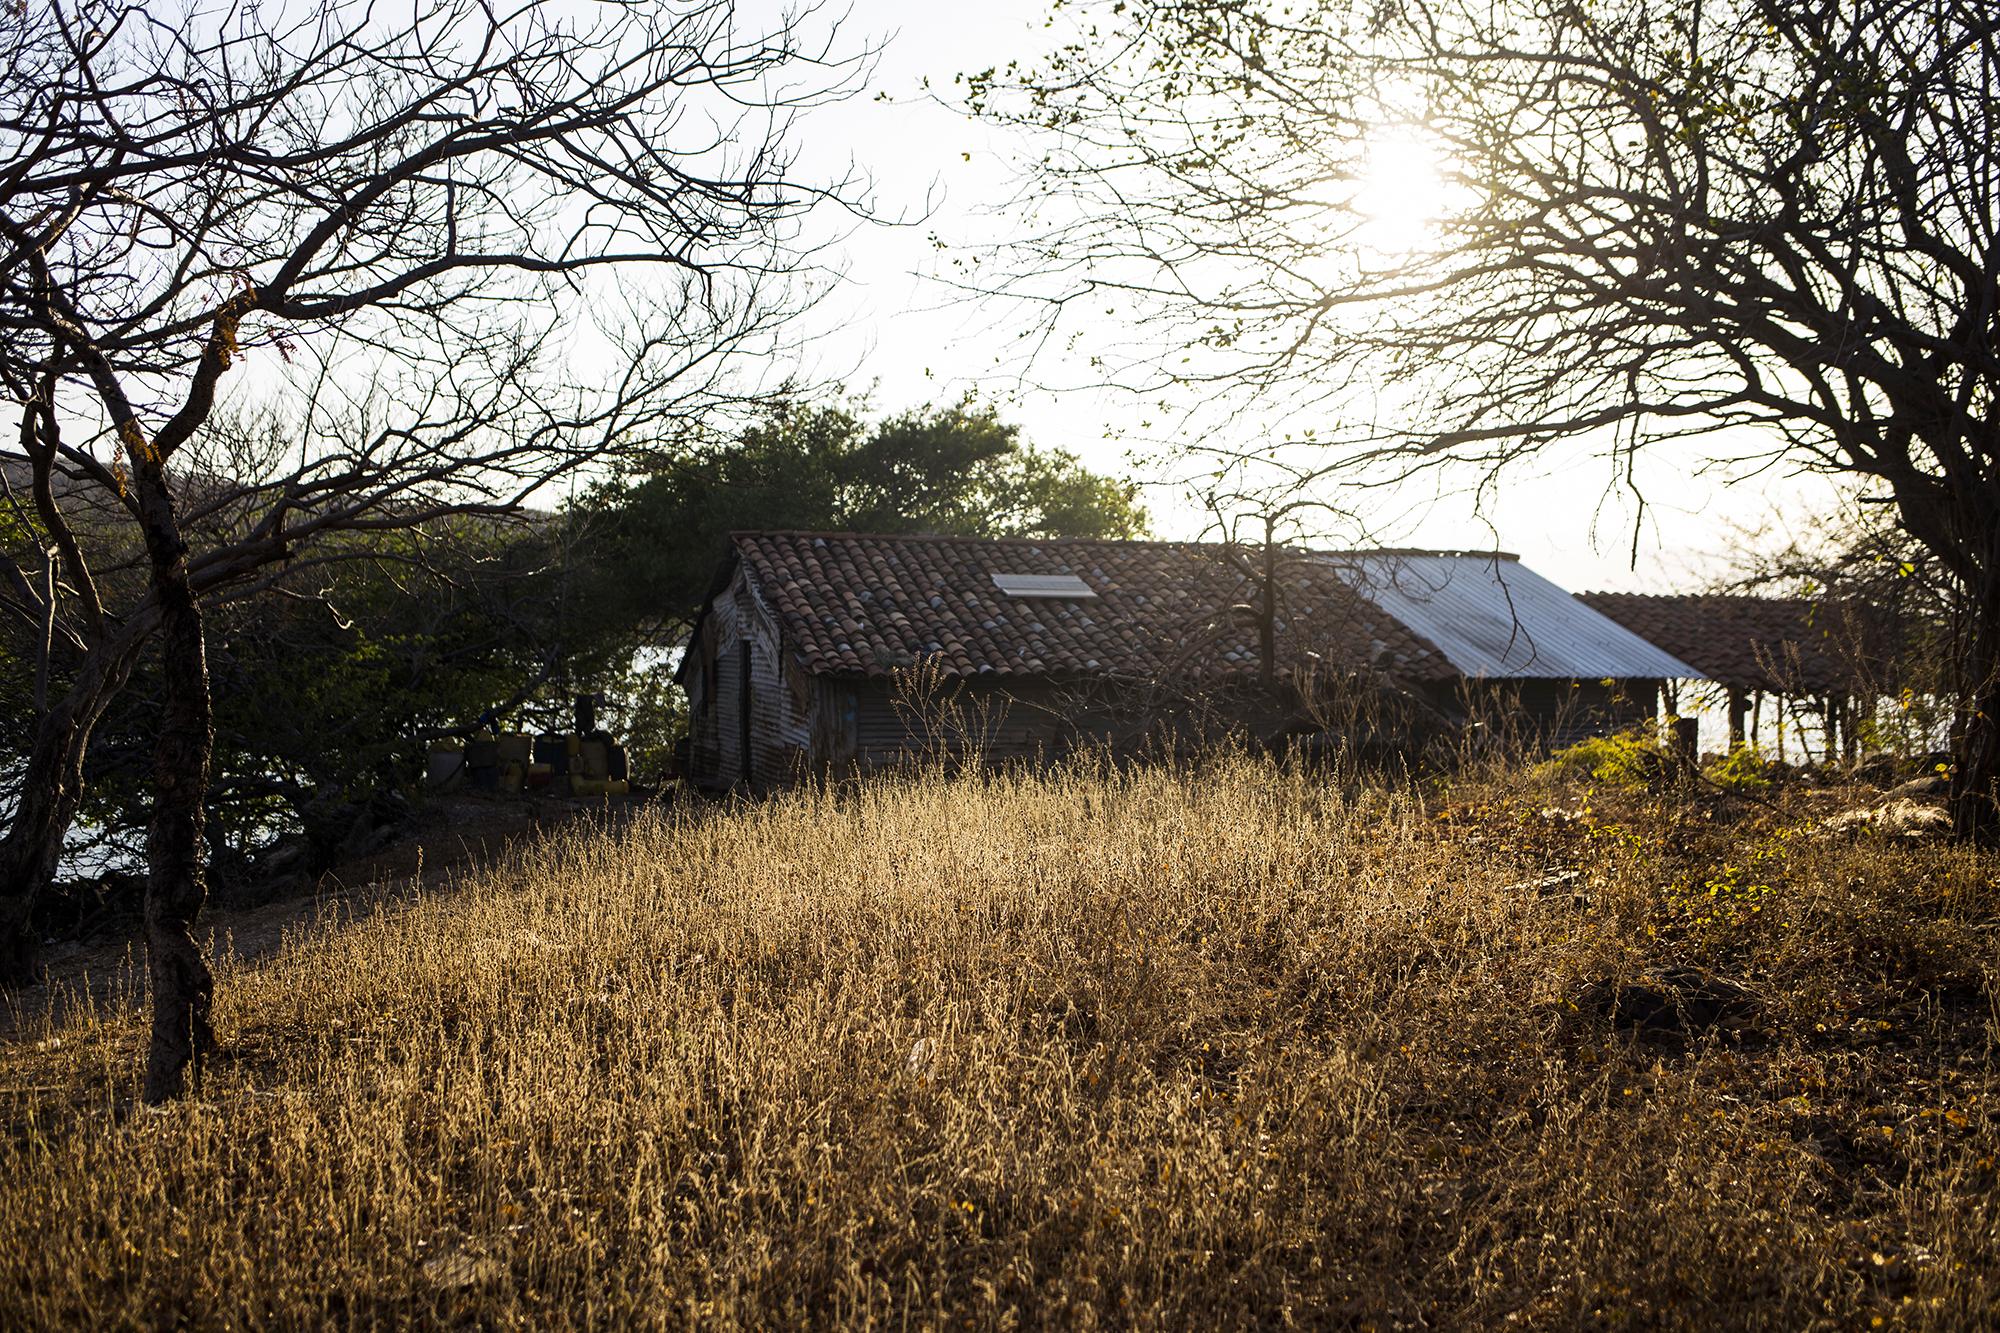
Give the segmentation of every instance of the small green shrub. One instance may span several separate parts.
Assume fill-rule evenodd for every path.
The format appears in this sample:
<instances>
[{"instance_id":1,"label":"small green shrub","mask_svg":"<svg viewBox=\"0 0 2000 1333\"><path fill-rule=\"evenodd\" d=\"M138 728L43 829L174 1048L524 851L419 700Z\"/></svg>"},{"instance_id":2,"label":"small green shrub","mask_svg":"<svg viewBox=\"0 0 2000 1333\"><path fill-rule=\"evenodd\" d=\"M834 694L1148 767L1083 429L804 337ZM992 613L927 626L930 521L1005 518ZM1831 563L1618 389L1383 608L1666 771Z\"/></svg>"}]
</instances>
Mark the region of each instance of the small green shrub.
<instances>
[{"instance_id":1,"label":"small green shrub","mask_svg":"<svg viewBox=\"0 0 2000 1333\"><path fill-rule=\"evenodd\" d=\"M1587 779L1608 786L1636 788L1647 786L1663 769L1663 759L1658 737L1652 728L1644 726L1602 737L1591 737L1557 751L1534 769L1536 776L1547 778Z\"/></svg>"},{"instance_id":2,"label":"small green shrub","mask_svg":"<svg viewBox=\"0 0 2000 1333\"><path fill-rule=\"evenodd\" d=\"M1710 764L1705 771L1706 776L1717 785L1730 790L1752 790L1765 788L1770 785L1766 760L1757 746L1747 743L1739 743L1724 757Z\"/></svg>"}]
</instances>

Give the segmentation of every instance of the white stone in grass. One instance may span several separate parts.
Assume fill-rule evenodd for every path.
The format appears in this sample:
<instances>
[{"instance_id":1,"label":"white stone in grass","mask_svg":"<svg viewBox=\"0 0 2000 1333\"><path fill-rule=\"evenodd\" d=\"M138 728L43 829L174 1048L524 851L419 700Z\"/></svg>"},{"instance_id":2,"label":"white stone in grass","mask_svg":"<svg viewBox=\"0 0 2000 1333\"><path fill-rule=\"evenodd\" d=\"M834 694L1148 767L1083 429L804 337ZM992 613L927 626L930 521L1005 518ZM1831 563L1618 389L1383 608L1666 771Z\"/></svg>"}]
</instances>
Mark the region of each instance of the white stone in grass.
<instances>
[{"instance_id":1,"label":"white stone in grass","mask_svg":"<svg viewBox=\"0 0 2000 1333\"><path fill-rule=\"evenodd\" d=\"M1822 826L1828 832L1853 832L1868 829L1888 837L1918 839L1947 832L1951 824L1950 814L1939 807L1906 799L1887 802L1874 808L1858 808L1842 812L1827 819Z\"/></svg>"},{"instance_id":2,"label":"white stone in grass","mask_svg":"<svg viewBox=\"0 0 2000 1333\"><path fill-rule=\"evenodd\" d=\"M499 1262L488 1257L476 1256L454 1247L427 1260L423 1266L424 1276L436 1287L446 1290L464 1289L493 1284L505 1274Z\"/></svg>"}]
</instances>

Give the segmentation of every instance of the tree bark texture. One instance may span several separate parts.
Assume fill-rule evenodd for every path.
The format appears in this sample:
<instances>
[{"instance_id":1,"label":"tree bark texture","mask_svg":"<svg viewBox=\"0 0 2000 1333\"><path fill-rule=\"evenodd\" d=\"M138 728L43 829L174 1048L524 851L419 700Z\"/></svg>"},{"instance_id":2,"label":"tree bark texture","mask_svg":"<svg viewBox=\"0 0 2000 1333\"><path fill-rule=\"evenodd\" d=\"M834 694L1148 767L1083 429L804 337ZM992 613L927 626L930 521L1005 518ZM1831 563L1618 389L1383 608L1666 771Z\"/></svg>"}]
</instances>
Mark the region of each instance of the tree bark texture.
<instances>
[{"instance_id":1,"label":"tree bark texture","mask_svg":"<svg viewBox=\"0 0 2000 1333\"><path fill-rule=\"evenodd\" d=\"M2000 841L2000 568L1991 568L1970 600L1973 618L1966 657L1965 701L1962 710L1949 799L1955 835L1989 845Z\"/></svg>"},{"instance_id":2,"label":"tree bark texture","mask_svg":"<svg viewBox=\"0 0 2000 1333\"><path fill-rule=\"evenodd\" d=\"M157 435L149 440L110 363L95 348L85 348L99 396L112 415L132 471L134 512L146 545L153 601L158 609L164 701L155 746L153 814L149 826L145 916L152 1025L142 1097L155 1105L182 1094L188 1070L212 1048L212 975L192 930L206 896L203 829L213 735L202 616L190 578L187 547L167 476L167 460L213 410L216 382L231 363L246 295L231 299L215 314L188 399Z\"/></svg>"},{"instance_id":3,"label":"tree bark texture","mask_svg":"<svg viewBox=\"0 0 2000 1333\"><path fill-rule=\"evenodd\" d=\"M171 1100L184 1091L188 1071L215 1045L211 1021L213 977L192 928L206 898L203 828L213 737L202 615L189 577L188 552L168 482L160 439L148 442L121 391L108 374L103 377L103 396L116 412L135 478L137 514L144 537L159 618L163 704L154 757L154 808L149 826L145 922L152 1024L142 1096L149 1105ZM236 315L228 306L217 318L202 366L188 409L205 419L215 379L227 365Z\"/></svg>"},{"instance_id":4,"label":"tree bark texture","mask_svg":"<svg viewBox=\"0 0 2000 1333\"><path fill-rule=\"evenodd\" d=\"M152 1105L182 1093L188 1068L212 1048L212 975L192 928L206 898L203 827L212 740L211 715L201 613L187 584L184 557L178 553L168 568L154 571L162 603L162 665L166 701L155 749L155 805L148 832L148 873L145 914L152 1025L143 1097Z\"/></svg>"}]
</instances>

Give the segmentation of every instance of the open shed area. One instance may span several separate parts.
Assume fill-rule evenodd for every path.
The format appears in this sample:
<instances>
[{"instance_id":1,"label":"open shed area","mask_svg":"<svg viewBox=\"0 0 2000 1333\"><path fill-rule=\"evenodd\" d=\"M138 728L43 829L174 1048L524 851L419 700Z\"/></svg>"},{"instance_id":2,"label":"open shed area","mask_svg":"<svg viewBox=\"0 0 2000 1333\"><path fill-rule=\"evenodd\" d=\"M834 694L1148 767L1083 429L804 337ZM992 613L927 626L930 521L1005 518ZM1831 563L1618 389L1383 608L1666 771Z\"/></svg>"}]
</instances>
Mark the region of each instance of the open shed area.
<instances>
[{"instance_id":1,"label":"open shed area","mask_svg":"<svg viewBox=\"0 0 2000 1333\"><path fill-rule=\"evenodd\" d=\"M1854 603L1725 594L1649 594L1592 592L1578 595L1581 601L1688 663L1697 676L1720 690L1726 708L1729 746L1763 743L1768 734L1783 758L1787 734L1795 738L1799 758L1808 758L1807 739L1818 739L1826 758L1854 758L1859 748L1863 726L1880 700L1896 692L1892 638L1878 616Z\"/></svg>"}]
</instances>

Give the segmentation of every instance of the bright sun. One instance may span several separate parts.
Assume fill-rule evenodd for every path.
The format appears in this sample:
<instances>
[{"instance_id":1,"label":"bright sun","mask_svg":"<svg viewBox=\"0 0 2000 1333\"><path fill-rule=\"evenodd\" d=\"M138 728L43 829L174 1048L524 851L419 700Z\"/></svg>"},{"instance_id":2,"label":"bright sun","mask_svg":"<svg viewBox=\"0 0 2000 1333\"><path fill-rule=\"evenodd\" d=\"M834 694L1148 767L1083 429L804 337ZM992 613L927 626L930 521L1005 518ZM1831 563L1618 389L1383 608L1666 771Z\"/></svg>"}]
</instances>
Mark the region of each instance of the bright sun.
<instances>
[{"instance_id":1,"label":"bright sun","mask_svg":"<svg viewBox=\"0 0 2000 1333\"><path fill-rule=\"evenodd\" d=\"M1371 134L1365 148L1362 171L1353 196L1353 205L1364 220L1355 237L1364 248L1386 255L1402 256L1424 248L1434 240L1437 224L1446 213L1451 196L1437 144L1418 127L1407 125L1384 126Z\"/></svg>"}]
</instances>

